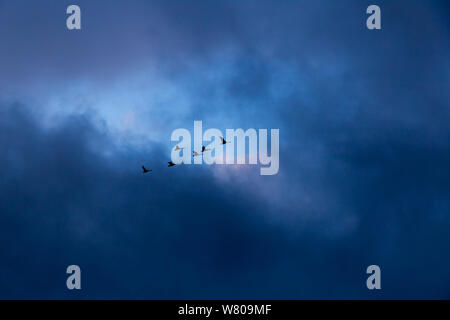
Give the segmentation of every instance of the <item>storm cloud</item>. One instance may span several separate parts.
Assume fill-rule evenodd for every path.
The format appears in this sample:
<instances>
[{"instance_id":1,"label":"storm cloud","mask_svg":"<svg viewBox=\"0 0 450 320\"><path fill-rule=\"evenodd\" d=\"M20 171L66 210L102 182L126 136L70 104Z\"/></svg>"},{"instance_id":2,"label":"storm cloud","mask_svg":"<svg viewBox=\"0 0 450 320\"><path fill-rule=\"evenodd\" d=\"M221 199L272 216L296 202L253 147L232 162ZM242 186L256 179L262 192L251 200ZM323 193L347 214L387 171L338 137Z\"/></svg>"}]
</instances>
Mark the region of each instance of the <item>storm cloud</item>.
<instances>
[{"instance_id":1,"label":"storm cloud","mask_svg":"<svg viewBox=\"0 0 450 320\"><path fill-rule=\"evenodd\" d=\"M382 30L370 31L365 28L367 2L295 1L226 1L126 2L77 1L82 10L82 31L65 30L65 8L72 3L43 1L39 3L0 1L0 168L0 298L313 298L449 298L450 159L449 50L448 3L439 1L411 1L406 4L378 1L382 11ZM260 176L258 166L245 165L179 166L168 168L171 131L180 127L191 129L194 120L202 120L205 128L280 128L280 170L276 176ZM66 266L77 263L82 269L82 291L75 292L65 289ZM365 285L367 265L379 264L382 271L382 291L368 291ZM140 165L154 169L150 175L142 175Z\"/></svg>"}]
</instances>

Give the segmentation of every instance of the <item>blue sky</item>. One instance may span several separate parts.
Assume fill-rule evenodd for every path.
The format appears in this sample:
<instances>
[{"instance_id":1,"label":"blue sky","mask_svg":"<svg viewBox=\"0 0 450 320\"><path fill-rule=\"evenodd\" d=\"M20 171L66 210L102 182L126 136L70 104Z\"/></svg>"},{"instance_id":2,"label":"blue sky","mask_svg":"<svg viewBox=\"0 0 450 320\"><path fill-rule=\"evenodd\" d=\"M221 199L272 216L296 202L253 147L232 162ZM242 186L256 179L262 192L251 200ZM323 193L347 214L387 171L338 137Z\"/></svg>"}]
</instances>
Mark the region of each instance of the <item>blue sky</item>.
<instances>
[{"instance_id":1,"label":"blue sky","mask_svg":"<svg viewBox=\"0 0 450 320\"><path fill-rule=\"evenodd\" d=\"M367 1L74 1L0 1L0 177L0 298L149 298L153 299L238 298L332 299L339 298L450 298L449 248L450 209L449 6L445 1L377 1L382 13L382 30L372 31L365 28ZM260 176L258 166L239 165L166 167L170 156L172 131L181 127L192 129L194 120L202 120L204 128L280 128L280 172L275 176ZM67 31L65 10L72 3L82 7L82 31ZM66 290L66 266L77 263L82 269L82 291ZM367 265L378 264L382 272L382 291L368 291L365 285ZM144 163L154 171L144 177L139 168Z\"/></svg>"}]
</instances>

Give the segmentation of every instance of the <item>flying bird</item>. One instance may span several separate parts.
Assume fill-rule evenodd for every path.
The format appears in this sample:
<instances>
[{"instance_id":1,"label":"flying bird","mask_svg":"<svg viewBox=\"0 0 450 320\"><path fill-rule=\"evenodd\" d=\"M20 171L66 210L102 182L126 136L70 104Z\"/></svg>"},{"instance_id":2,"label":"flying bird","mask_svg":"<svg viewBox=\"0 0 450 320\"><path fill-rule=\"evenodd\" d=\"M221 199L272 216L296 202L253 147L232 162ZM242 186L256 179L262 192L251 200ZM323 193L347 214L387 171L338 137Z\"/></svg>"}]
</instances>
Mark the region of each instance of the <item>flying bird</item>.
<instances>
[{"instance_id":1,"label":"flying bird","mask_svg":"<svg viewBox=\"0 0 450 320\"><path fill-rule=\"evenodd\" d=\"M221 135L220 137L222 144L226 144L227 142Z\"/></svg>"},{"instance_id":2,"label":"flying bird","mask_svg":"<svg viewBox=\"0 0 450 320\"><path fill-rule=\"evenodd\" d=\"M181 148L177 145L174 150L176 151L184 149L185 148Z\"/></svg>"},{"instance_id":3,"label":"flying bird","mask_svg":"<svg viewBox=\"0 0 450 320\"><path fill-rule=\"evenodd\" d=\"M204 151L208 151L211 149L206 149L206 147L204 146L202 146L202 152L201 150L202 154Z\"/></svg>"},{"instance_id":4,"label":"flying bird","mask_svg":"<svg viewBox=\"0 0 450 320\"><path fill-rule=\"evenodd\" d=\"M144 168L146 167L142 166L143 172L144 174L148 172L151 172L153 170L149 169L151 170Z\"/></svg>"},{"instance_id":5,"label":"flying bird","mask_svg":"<svg viewBox=\"0 0 450 320\"><path fill-rule=\"evenodd\" d=\"M168 167L175 166L176 164L171 161L168 162Z\"/></svg>"},{"instance_id":6,"label":"flying bird","mask_svg":"<svg viewBox=\"0 0 450 320\"><path fill-rule=\"evenodd\" d=\"M193 153L194 158L195 156L199 156L202 154L200 154L195 151Z\"/></svg>"}]
</instances>

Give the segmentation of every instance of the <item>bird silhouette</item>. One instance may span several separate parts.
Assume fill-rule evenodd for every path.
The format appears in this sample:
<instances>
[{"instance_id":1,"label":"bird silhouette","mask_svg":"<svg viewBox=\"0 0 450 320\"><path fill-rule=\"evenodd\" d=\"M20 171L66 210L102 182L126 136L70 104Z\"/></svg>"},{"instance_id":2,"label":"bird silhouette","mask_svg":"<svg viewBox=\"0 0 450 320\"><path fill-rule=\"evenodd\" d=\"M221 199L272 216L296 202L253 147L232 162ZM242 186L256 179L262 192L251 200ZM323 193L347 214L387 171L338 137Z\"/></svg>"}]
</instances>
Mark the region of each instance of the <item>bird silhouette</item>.
<instances>
[{"instance_id":1,"label":"bird silhouette","mask_svg":"<svg viewBox=\"0 0 450 320\"><path fill-rule=\"evenodd\" d=\"M226 144L227 142L221 135L220 137L222 144Z\"/></svg>"},{"instance_id":2,"label":"bird silhouette","mask_svg":"<svg viewBox=\"0 0 450 320\"><path fill-rule=\"evenodd\" d=\"M195 151L193 153L194 158L195 156L199 156L202 154L200 154Z\"/></svg>"},{"instance_id":3,"label":"bird silhouette","mask_svg":"<svg viewBox=\"0 0 450 320\"><path fill-rule=\"evenodd\" d=\"M204 146L202 146L202 152L201 150L202 153L206 151L209 151L211 149L206 149L206 147Z\"/></svg>"},{"instance_id":4,"label":"bird silhouette","mask_svg":"<svg viewBox=\"0 0 450 320\"><path fill-rule=\"evenodd\" d=\"M175 166L176 164L171 161L168 162L168 167Z\"/></svg>"},{"instance_id":5,"label":"bird silhouette","mask_svg":"<svg viewBox=\"0 0 450 320\"><path fill-rule=\"evenodd\" d=\"M184 149L185 148L181 148L177 145L174 150L176 151Z\"/></svg>"},{"instance_id":6,"label":"bird silhouette","mask_svg":"<svg viewBox=\"0 0 450 320\"><path fill-rule=\"evenodd\" d=\"M143 172L144 174L148 172L151 172L153 170L149 169L151 170L144 168L146 167L142 166Z\"/></svg>"}]
</instances>

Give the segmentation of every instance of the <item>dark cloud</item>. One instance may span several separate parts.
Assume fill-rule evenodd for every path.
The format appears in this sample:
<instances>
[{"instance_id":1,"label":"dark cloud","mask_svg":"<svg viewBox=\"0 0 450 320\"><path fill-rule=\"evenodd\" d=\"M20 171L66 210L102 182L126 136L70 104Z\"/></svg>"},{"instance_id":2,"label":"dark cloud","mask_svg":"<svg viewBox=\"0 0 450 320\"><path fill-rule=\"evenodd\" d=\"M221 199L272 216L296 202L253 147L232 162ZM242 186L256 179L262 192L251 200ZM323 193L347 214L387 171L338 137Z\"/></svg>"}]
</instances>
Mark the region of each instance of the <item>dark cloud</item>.
<instances>
[{"instance_id":1,"label":"dark cloud","mask_svg":"<svg viewBox=\"0 0 450 320\"><path fill-rule=\"evenodd\" d=\"M448 270L450 187L450 140L448 100L449 52L447 2L410 1L406 4L381 1L384 29L374 32L364 29L366 3L345 0L345 5L326 1L245 2L142 2L104 4L95 1L81 2L84 30L80 33L64 30L66 3L43 2L37 7L21 2L0 1L0 40L8 45L0 53L3 66L0 75L0 165L2 172L0 183L0 285L2 298L449 298L450 274ZM169 133L178 126L191 125L193 120L203 120L205 128L280 128L280 173L274 177L259 176L259 168L246 166L181 166L167 169ZM142 94L145 100L150 89L170 98L150 101L137 116L167 140L130 132L117 140L117 131L99 111L97 91L111 96L102 112L113 113L112 101L120 98L119 109L129 110L121 103ZM65 288L65 268L70 264L80 264L83 274L82 292L70 292ZM365 288L365 268L372 263L382 266L382 292L370 292ZM47 118L47 103L57 96L59 112L74 105L91 111ZM135 90L132 74L149 70L158 76L156 80ZM88 94L63 94L77 86L82 81ZM153 173L145 176L138 170L143 163L154 169ZM130 95L119 95L120 85L129 85Z\"/></svg>"}]
</instances>

